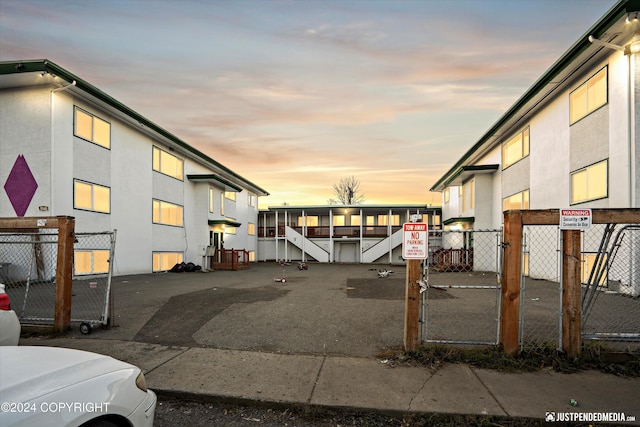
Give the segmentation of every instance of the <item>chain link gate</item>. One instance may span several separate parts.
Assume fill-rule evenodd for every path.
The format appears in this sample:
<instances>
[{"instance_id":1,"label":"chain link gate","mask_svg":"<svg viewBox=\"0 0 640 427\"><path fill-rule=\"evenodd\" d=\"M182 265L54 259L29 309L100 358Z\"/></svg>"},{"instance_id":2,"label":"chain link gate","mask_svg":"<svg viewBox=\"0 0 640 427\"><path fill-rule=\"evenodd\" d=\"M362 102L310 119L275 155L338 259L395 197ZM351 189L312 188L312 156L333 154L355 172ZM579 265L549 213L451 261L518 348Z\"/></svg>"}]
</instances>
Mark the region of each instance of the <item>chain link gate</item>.
<instances>
[{"instance_id":1,"label":"chain link gate","mask_svg":"<svg viewBox=\"0 0 640 427\"><path fill-rule=\"evenodd\" d=\"M593 340L607 341L612 347L625 349L640 348L640 226L631 224L593 224L591 228L582 232L581 266L582 276L582 335L584 341ZM519 346L524 351L530 351L543 347L562 348L562 284L561 263L562 233L558 226L523 226L520 301Z\"/></svg>"},{"instance_id":2,"label":"chain link gate","mask_svg":"<svg viewBox=\"0 0 640 427\"><path fill-rule=\"evenodd\" d=\"M607 341L608 345L613 345L618 348L640 349L640 225L624 224L596 225L583 234L583 278L582 307L583 339L589 340Z\"/></svg>"},{"instance_id":3,"label":"chain link gate","mask_svg":"<svg viewBox=\"0 0 640 427\"><path fill-rule=\"evenodd\" d=\"M549 346L561 348L562 287L560 270L561 236L558 226L523 226L520 298L519 344L522 351L530 351L537 348Z\"/></svg>"},{"instance_id":4,"label":"chain link gate","mask_svg":"<svg viewBox=\"0 0 640 427\"><path fill-rule=\"evenodd\" d=\"M54 321L58 236L57 231L52 229L39 229L38 232L28 232L0 233L0 281L5 284L5 291L9 296L13 308L22 324L51 325ZM110 309L112 262L115 247L116 231L95 233L75 233L71 321L80 324L80 330L84 333L90 333L95 325L107 326L113 316Z\"/></svg>"},{"instance_id":5,"label":"chain link gate","mask_svg":"<svg viewBox=\"0 0 640 427\"><path fill-rule=\"evenodd\" d=\"M502 255L502 230L431 230L429 234L429 257L423 264L421 318L421 341L431 343L495 345L499 342Z\"/></svg>"}]
</instances>

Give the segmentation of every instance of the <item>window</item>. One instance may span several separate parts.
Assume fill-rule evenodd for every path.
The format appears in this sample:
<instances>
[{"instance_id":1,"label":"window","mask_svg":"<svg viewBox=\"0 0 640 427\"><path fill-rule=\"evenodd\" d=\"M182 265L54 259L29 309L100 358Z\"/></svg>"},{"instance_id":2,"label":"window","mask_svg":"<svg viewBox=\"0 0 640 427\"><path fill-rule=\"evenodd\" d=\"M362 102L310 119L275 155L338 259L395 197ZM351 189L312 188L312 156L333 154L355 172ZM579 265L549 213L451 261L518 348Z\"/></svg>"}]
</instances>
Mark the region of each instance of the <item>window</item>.
<instances>
[{"instance_id":1,"label":"window","mask_svg":"<svg viewBox=\"0 0 640 427\"><path fill-rule=\"evenodd\" d=\"M444 191L443 198L444 196L444 204L449 203L450 199L450 188L446 188Z\"/></svg>"},{"instance_id":2,"label":"window","mask_svg":"<svg viewBox=\"0 0 640 427\"><path fill-rule=\"evenodd\" d=\"M300 216L302 217L298 217L298 226L301 227L304 225L306 218L306 226L313 227L317 227L319 223L319 217L317 216L308 216L304 217Z\"/></svg>"},{"instance_id":3,"label":"window","mask_svg":"<svg viewBox=\"0 0 640 427\"><path fill-rule=\"evenodd\" d=\"M527 127L511 139L502 145L502 157L503 169L504 169L529 155L529 128Z\"/></svg>"},{"instance_id":4,"label":"window","mask_svg":"<svg viewBox=\"0 0 640 427\"><path fill-rule=\"evenodd\" d=\"M214 211L214 200L215 192L213 188L209 188L209 213L213 213Z\"/></svg>"},{"instance_id":5,"label":"window","mask_svg":"<svg viewBox=\"0 0 640 427\"><path fill-rule=\"evenodd\" d=\"M256 260L256 255L255 251L249 251L249 261L251 262L255 262Z\"/></svg>"},{"instance_id":6,"label":"window","mask_svg":"<svg viewBox=\"0 0 640 427\"><path fill-rule=\"evenodd\" d=\"M153 200L153 223L175 226L183 226L183 208L184 207L167 202L157 200Z\"/></svg>"},{"instance_id":7,"label":"window","mask_svg":"<svg viewBox=\"0 0 640 427\"><path fill-rule=\"evenodd\" d=\"M375 216L366 216L366 225L369 226L375 226Z\"/></svg>"},{"instance_id":8,"label":"window","mask_svg":"<svg viewBox=\"0 0 640 427\"><path fill-rule=\"evenodd\" d=\"M74 275L95 274L108 273L109 269L109 250L74 250Z\"/></svg>"},{"instance_id":9,"label":"window","mask_svg":"<svg viewBox=\"0 0 640 427\"><path fill-rule=\"evenodd\" d=\"M385 226L389 225L389 215L378 215L378 225ZM396 226L400 225L400 218L399 214L395 214L391 215L391 224L392 226Z\"/></svg>"},{"instance_id":10,"label":"window","mask_svg":"<svg viewBox=\"0 0 640 427\"><path fill-rule=\"evenodd\" d=\"M571 203L573 204L607 197L608 193L608 162L606 160L571 173Z\"/></svg>"},{"instance_id":11,"label":"window","mask_svg":"<svg viewBox=\"0 0 640 427\"><path fill-rule=\"evenodd\" d=\"M220 215L224 216L225 208L224 210L225 199L225 195L224 193L220 193Z\"/></svg>"},{"instance_id":12,"label":"window","mask_svg":"<svg viewBox=\"0 0 640 427\"><path fill-rule=\"evenodd\" d=\"M353 226L360 226L361 224L361 220L360 215L351 215L350 220L350 225Z\"/></svg>"},{"instance_id":13,"label":"window","mask_svg":"<svg viewBox=\"0 0 640 427\"><path fill-rule=\"evenodd\" d=\"M475 181L476 180L472 179L464 184L462 188L462 206L463 212L465 211L474 210L475 188Z\"/></svg>"},{"instance_id":14,"label":"window","mask_svg":"<svg viewBox=\"0 0 640 427\"><path fill-rule=\"evenodd\" d=\"M153 272L167 271L171 269L175 265L183 262L183 252L153 252Z\"/></svg>"},{"instance_id":15,"label":"window","mask_svg":"<svg viewBox=\"0 0 640 427\"><path fill-rule=\"evenodd\" d=\"M582 253L582 261L583 265L581 269L582 275L582 284L587 284L588 283L596 262L597 254ZM603 274L599 281L598 285L602 286L606 285L607 281L607 274ZM604 258L601 262L606 263L606 255L605 253ZM597 273L593 272L594 276ZM591 279L592 281L595 277Z\"/></svg>"},{"instance_id":16,"label":"window","mask_svg":"<svg viewBox=\"0 0 640 427\"><path fill-rule=\"evenodd\" d=\"M525 190L510 196L503 199L503 211L529 209L529 190Z\"/></svg>"},{"instance_id":17,"label":"window","mask_svg":"<svg viewBox=\"0 0 640 427\"><path fill-rule=\"evenodd\" d=\"M224 195L226 199L233 200L231 201L236 201L236 194L235 192L225 191Z\"/></svg>"},{"instance_id":18,"label":"window","mask_svg":"<svg viewBox=\"0 0 640 427\"><path fill-rule=\"evenodd\" d=\"M153 149L153 170L164 174L183 181L183 160L168 152L154 146Z\"/></svg>"},{"instance_id":19,"label":"window","mask_svg":"<svg viewBox=\"0 0 640 427\"><path fill-rule=\"evenodd\" d=\"M256 205L256 199L257 199L256 195L252 194L248 194L248 200L247 202L249 207L255 207Z\"/></svg>"},{"instance_id":20,"label":"window","mask_svg":"<svg viewBox=\"0 0 640 427\"><path fill-rule=\"evenodd\" d=\"M248 235L252 235L252 236L256 234L256 227L254 223L248 223L247 226L247 231Z\"/></svg>"},{"instance_id":21,"label":"window","mask_svg":"<svg viewBox=\"0 0 640 427\"><path fill-rule=\"evenodd\" d=\"M343 215L334 215L333 218L333 226L344 226L345 224L345 216Z\"/></svg>"},{"instance_id":22,"label":"window","mask_svg":"<svg viewBox=\"0 0 640 427\"><path fill-rule=\"evenodd\" d=\"M574 123L597 109L607 103L607 67L605 67L576 89L570 95L570 124Z\"/></svg>"},{"instance_id":23,"label":"window","mask_svg":"<svg viewBox=\"0 0 640 427\"><path fill-rule=\"evenodd\" d=\"M232 226L225 226L224 232L227 234L235 235L237 232L237 228Z\"/></svg>"},{"instance_id":24,"label":"window","mask_svg":"<svg viewBox=\"0 0 640 427\"><path fill-rule=\"evenodd\" d=\"M110 188L96 184L94 184L78 180L74 180L74 208L104 213L110 213Z\"/></svg>"},{"instance_id":25,"label":"window","mask_svg":"<svg viewBox=\"0 0 640 427\"><path fill-rule=\"evenodd\" d=\"M75 108L75 112L74 135L81 138L99 145L108 149L110 148L110 123L103 120L76 107Z\"/></svg>"},{"instance_id":26,"label":"window","mask_svg":"<svg viewBox=\"0 0 640 427\"><path fill-rule=\"evenodd\" d=\"M529 276L530 252L526 252L522 254L522 264L521 268L523 276Z\"/></svg>"}]
</instances>

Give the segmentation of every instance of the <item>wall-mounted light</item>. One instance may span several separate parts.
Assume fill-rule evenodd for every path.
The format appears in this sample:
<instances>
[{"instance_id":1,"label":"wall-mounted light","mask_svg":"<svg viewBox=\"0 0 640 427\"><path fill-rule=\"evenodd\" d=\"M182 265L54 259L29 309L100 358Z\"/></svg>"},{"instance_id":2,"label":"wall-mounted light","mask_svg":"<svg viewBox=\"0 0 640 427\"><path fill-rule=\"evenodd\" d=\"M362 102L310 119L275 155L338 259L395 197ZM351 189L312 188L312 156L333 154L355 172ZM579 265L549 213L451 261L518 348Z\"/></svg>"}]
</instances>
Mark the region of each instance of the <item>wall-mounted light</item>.
<instances>
[{"instance_id":1,"label":"wall-mounted light","mask_svg":"<svg viewBox=\"0 0 640 427\"><path fill-rule=\"evenodd\" d=\"M629 24L630 23L639 21L638 20L638 18L639 12L636 12L632 13L628 13L625 20L625 23Z\"/></svg>"},{"instance_id":2,"label":"wall-mounted light","mask_svg":"<svg viewBox=\"0 0 640 427\"><path fill-rule=\"evenodd\" d=\"M630 55L640 53L640 36L636 36L631 42L625 46L624 54L626 55Z\"/></svg>"}]
</instances>

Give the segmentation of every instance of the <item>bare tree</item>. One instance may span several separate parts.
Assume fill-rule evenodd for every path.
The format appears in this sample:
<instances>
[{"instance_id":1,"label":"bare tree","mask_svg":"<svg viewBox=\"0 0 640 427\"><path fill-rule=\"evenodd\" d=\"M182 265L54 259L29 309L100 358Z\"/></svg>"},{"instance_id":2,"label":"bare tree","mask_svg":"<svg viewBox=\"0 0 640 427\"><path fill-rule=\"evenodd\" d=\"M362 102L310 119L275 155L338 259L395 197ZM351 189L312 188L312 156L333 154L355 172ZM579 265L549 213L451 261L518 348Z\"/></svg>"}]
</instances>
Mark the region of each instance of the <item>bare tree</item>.
<instances>
[{"instance_id":1,"label":"bare tree","mask_svg":"<svg viewBox=\"0 0 640 427\"><path fill-rule=\"evenodd\" d=\"M340 204L347 205L356 205L364 202L364 194L359 194L360 186L360 181L353 176L341 178L339 182L333 185L334 194ZM333 198L329 199L329 204L333 204L337 201Z\"/></svg>"}]
</instances>

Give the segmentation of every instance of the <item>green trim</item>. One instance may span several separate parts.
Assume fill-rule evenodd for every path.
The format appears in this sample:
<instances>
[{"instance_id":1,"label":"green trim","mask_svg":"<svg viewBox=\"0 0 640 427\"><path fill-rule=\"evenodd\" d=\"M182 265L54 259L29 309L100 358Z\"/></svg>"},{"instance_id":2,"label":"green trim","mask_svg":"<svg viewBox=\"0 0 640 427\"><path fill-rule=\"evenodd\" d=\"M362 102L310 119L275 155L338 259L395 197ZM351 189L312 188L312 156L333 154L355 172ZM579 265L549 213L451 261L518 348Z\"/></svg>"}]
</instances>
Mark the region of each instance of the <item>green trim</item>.
<instances>
[{"instance_id":1,"label":"green trim","mask_svg":"<svg viewBox=\"0 0 640 427\"><path fill-rule=\"evenodd\" d=\"M441 224L445 225L449 225L457 223L472 223L475 221L475 217L460 217L456 218L451 218L446 220Z\"/></svg>"},{"instance_id":2,"label":"green trim","mask_svg":"<svg viewBox=\"0 0 640 427\"><path fill-rule=\"evenodd\" d=\"M226 180L214 174L196 174L194 175L187 175L187 179L191 181L201 181L208 182L221 183L225 185L225 187L229 187L237 192L241 192L243 191L241 187L237 186Z\"/></svg>"},{"instance_id":3,"label":"green trim","mask_svg":"<svg viewBox=\"0 0 640 427\"><path fill-rule=\"evenodd\" d=\"M387 210L392 209L392 210L403 209L413 209L428 210L441 209L441 206L417 205L388 205L382 204L380 205L307 205L295 206L291 205L279 206L270 206L264 211L287 210L316 210L349 209L359 209L366 210L383 209Z\"/></svg>"},{"instance_id":4,"label":"green trim","mask_svg":"<svg viewBox=\"0 0 640 427\"><path fill-rule=\"evenodd\" d=\"M429 191L440 191L436 188L442 187L449 177L454 173L477 151L489 140L511 119L548 84L552 83L556 76L565 69L593 44L589 41L590 34L599 39L609 28L621 19L627 13L640 11L640 0L620 0L554 63L516 102L482 137L474 146L469 150L431 187Z\"/></svg>"},{"instance_id":5,"label":"green trim","mask_svg":"<svg viewBox=\"0 0 640 427\"><path fill-rule=\"evenodd\" d=\"M235 227L239 227L243 224L242 223L234 221L227 219L223 219L225 220L208 220L208 225L226 225Z\"/></svg>"},{"instance_id":6,"label":"green trim","mask_svg":"<svg viewBox=\"0 0 640 427\"><path fill-rule=\"evenodd\" d=\"M85 92L130 117L136 121L179 146L185 150L215 167L225 172L257 192L262 196L269 196L268 192L245 178L239 175L200 151L181 140L173 134L162 128L86 81L56 64L46 59L39 59L37 60L13 61L4 61L0 62L0 75L34 72L46 72L61 78L70 83L75 82L75 86Z\"/></svg>"},{"instance_id":7,"label":"green trim","mask_svg":"<svg viewBox=\"0 0 640 427\"><path fill-rule=\"evenodd\" d=\"M496 164L489 165L477 165L463 166L458 169L454 175L443 184L446 189L450 184L464 173L467 172L478 172L491 171L495 171L499 169L500 165Z\"/></svg>"}]
</instances>

